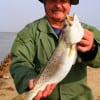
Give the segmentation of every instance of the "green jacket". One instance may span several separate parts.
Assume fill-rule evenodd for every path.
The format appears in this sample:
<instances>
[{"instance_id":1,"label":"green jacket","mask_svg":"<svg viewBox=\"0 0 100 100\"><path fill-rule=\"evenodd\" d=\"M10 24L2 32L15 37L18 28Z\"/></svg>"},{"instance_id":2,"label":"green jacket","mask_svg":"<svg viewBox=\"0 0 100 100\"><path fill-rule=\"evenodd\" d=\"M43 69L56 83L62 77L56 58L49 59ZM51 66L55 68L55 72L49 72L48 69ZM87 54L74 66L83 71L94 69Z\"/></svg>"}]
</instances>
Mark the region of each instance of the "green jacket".
<instances>
[{"instance_id":1,"label":"green jacket","mask_svg":"<svg viewBox=\"0 0 100 100\"><path fill-rule=\"evenodd\" d=\"M12 64L10 70L12 77L13 77L16 88L19 93L24 93L22 92L28 91L28 81L33 78L36 78L38 74L39 76L40 71L45 65L48 61L53 52L58 44L60 39L58 37L48 22L45 18L42 18L38 20L29 24L23 29L19 32L13 44L11 52L12 56ZM100 39L100 31L98 31L95 27L89 26L83 23L82 22L83 27L88 29L92 31L94 34L97 46L96 45L96 50L93 52L90 51L90 53L82 54L83 53L78 52L78 57L76 62L74 66L72 66L72 68L67 77L60 83L59 83L57 87L51 95L44 100L92 100L92 96L90 88L87 87L86 82L86 69L87 65L94 67L100 67L100 45L99 47ZM93 53L92 57L91 54L91 53Z\"/></svg>"}]
</instances>

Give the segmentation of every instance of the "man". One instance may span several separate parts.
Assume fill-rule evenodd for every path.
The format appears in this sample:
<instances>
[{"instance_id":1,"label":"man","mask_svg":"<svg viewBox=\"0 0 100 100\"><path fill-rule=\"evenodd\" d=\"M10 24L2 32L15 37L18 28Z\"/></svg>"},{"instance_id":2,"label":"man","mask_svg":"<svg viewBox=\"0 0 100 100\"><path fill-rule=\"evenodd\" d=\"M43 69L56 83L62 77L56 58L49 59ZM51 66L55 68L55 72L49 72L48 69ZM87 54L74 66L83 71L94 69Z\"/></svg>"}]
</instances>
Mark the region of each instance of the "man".
<instances>
[{"instance_id":1,"label":"man","mask_svg":"<svg viewBox=\"0 0 100 100\"><path fill-rule=\"evenodd\" d=\"M48 61L53 52L58 44L61 31L63 27L63 23L65 19L66 15L70 13L71 5L77 5L79 2L79 0L38 0L44 4L45 12L45 17L42 18L29 24L23 29L19 32L16 38L12 47L11 53L12 55L12 63L10 71L15 83L16 88L19 93L22 93L31 89L34 87L34 81L40 73L40 72L43 67ZM82 24L84 28L84 35L82 39L77 45L78 57L76 62L72 67L71 71L69 73L63 81L57 85L55 83L49 84L48 85L45 90L39 92L35 98L35 100L39 100L44 98L44 100L93 100L92 94L90 89L86 84L86 66L88 65L94 67L100 67L100 55L99 51L100 51L99 43L97 42L100 38L98 34L100 33L95 27L89 26L83 23Z\"/></svg>"}]
</instances>

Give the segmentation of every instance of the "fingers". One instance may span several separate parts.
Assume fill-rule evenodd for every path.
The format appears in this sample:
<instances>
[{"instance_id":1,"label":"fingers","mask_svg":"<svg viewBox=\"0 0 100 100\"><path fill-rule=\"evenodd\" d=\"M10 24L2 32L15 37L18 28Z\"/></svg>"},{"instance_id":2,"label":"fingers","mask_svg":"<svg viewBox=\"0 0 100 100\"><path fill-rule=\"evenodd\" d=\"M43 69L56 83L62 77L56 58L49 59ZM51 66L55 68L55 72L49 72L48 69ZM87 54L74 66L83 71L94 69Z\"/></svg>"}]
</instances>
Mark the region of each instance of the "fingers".
<instances>
[{"instance_id":1,"label":"fingers","mask_svg":"<svg viewBox=\"0 0 100 100\"><path fill-rule=\"evenodd\" d=\"M29 88L29 89L33 89L34 87L34 81L36 80L32 79L30 80L29 81L29 86L28 84Z\"/></svg>"},{"instance_id":2,"label":"fingers","mask_svg":"<svg viewBox=\"0 0 100 100\"><path fill-rule=\"evenodd\" d=\"M51 84L51 90L50 90L48 95L49 95L53 92L56 87L56 84Z\"/></svg>"},{"instance_id":3,"label":"fingers","mask_svg":"<svg viewBox=\"0 0 100 100\"><path fill-rule=\"evenodd\" d=\"M84 33L84 35L82 39L77 45L77 49L82 52L84 52L88 51L92 48L94 39L93 33L87 30L85 30Z\"/></svg>"},{"instance_id":4,"label":"fingers","mask_svg":"<svg viewBox=\"0 0 100 100\"><path fill-rule=\"evenodd\" d=\"M43 98L43 92L41 91L39 91L35 98L35 100L41 100L39 99Z\"/></svg>"},{"instance_id":5,"label":"fingers","mask_svg":"<svg viewBox=\"0 0 100 100\"><path fill-rule=\"evenodd\" d=\"M43 92L43 97L46 97L50 95L53 91L56 86L55 84L50 84L49 86L48 84L46 88Z\"/></svg>"},{"instance_id":6,"label":"fingers","mask_svg":"<svg viewBox=\"0 0 100 100\"><path fill-rule=\"evenodd\" d=\"M50 95L53 91L56 86L56 84L49 84L51 85L47 85L45 89L46 90L41 91L40 90L35 98L35 100L41 100L39 99L44 98Z\"/></svg>"},{"instance_id":7,"label":"fingers","mask_svg":"<svg viewBox=\"0 0 100 100\"><path fill-rule=\"evenodd\" d=\"M81 42L77 44L77 49L82 52L85 52L90 49L90 47L87 43L87 41L83 40Z\"/></svg>"}]
</instances>

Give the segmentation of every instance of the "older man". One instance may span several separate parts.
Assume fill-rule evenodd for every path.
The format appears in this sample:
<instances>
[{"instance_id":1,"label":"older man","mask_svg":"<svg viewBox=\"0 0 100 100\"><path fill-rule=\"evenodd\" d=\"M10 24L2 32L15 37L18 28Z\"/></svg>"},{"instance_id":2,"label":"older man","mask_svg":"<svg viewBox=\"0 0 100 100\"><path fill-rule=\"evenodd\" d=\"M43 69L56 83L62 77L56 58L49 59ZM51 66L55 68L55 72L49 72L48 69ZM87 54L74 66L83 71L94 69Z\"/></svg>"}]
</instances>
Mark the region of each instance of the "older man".
<instances>
[{"instance_id":1,"label":"older man","mask_svg":"<svg viewBox=\"0 0 100 100\"><path fill-rule=\"evenodd\" d=\"M44 17L29 24L23 29L19 32L13 44L11 53L12 55L12 65L10 70L15 83L16 88L19 93L22 93L31 89L34 87L34 81L40 73L40 72L43 67L48 61L59 41L59 37L64 24L63 23L67 14L69 14L71 9L71 5L77 5L79 2L79 0L39 0L40 2L44 4L45 13ZM78 57L76 63L73 65L71 70L64 80L57 85L55 83L49 84L47 86L44 91L39 91L39 92L35 98L35 100L41 100L39 99L50 100L93 100L92 94L90 89L86 84L86 66L89 65L93 67L100 67L100 50L99 43L96 41L100 40L100 36L98 35L100 32L95 27L86 25L87 24L82 23L82 24L84 28L84 35L80 42L77 45Z\"/></svg>"}]
</instances>

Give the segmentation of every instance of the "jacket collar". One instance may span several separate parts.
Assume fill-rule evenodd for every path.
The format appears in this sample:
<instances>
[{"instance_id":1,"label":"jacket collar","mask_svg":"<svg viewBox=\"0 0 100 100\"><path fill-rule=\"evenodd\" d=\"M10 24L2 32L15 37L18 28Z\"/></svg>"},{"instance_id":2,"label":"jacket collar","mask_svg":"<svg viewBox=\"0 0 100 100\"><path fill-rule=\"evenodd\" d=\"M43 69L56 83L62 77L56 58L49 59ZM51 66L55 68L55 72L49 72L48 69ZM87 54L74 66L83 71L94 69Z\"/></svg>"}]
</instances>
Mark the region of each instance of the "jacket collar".
<instances>
[{"instance_id":1,"label":"jacket collar","mask_svg":"<svg viewBox=\"0 0 100 100\"><path fill-rule=\"evenodd\" d=\"M40 19L39 20L38 28L41 32L45 33L52 34L56 36L58 39L58 37L51 26L46 18L47 17L44 17Z\"/></svg>"}]
</instances>

